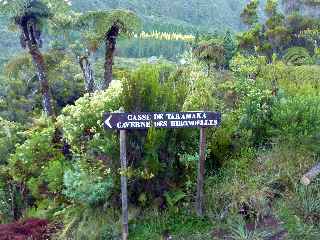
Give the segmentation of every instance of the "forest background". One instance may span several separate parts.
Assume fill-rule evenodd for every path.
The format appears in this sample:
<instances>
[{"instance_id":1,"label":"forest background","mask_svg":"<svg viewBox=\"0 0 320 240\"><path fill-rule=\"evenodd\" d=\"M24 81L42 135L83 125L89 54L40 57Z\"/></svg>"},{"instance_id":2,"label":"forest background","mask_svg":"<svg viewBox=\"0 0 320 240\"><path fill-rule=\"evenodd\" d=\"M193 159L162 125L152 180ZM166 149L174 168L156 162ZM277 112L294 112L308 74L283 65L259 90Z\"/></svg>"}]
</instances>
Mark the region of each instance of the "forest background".
<instances>
[{"instance_id":1,"label":"forest background","mask_svg":"<svg viewBox=\"0 0 320 240\"><path fill-rule=\"evenodd\" d=\"M320 183L316 177L317 168L306 176L310 182L301 182L301 177L319 162L320 99L319 95L320 69L320 4L319 0L213 1L196 0L126 1L15 0L11 1L0 0L1 23L0 90L0 223L0 240L16 237L40 239L119 239L121 234L120 187L120 175L125 174L129 180L130 239L213 239L304 239L316 240L320 233ZM121 106L128 112L192 111L197 110L221 111L223 120L221 128L207 130L207 150L205 192L205 216L195 216L194 207L198 154L199 132L195 129L153 129L128 132L128 152L129 168L126 174L120 171L118 133L104 130L102 125L103 113L117 111Z\"/></svg>"}]
</instances>

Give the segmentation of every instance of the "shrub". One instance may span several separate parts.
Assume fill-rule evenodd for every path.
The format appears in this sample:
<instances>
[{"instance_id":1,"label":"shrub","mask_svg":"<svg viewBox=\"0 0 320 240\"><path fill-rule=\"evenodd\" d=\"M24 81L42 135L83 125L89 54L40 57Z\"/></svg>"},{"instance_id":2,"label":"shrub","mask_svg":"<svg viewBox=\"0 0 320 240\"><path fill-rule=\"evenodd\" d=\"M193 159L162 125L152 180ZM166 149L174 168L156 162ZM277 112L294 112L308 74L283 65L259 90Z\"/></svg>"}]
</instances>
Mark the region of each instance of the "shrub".
<instances>
[{"instance_id":1,"label":"shrub","mask_svg":"<svg viewBox=\"0 0 320 240\"><path fill-rule=\"evenodd\" d=\"M65 188L64 193L71 201L80 204L84 204L90 206L96 206L104 203L110 196L113 185L113 181L111 177L107 175L104 179L96 175L90 175L77 166L74 170L69 170L65 172L64 177L64 184Z\"/></svg>"},{"instance_id":2,"label":"shrub","mask_svg":"<svg viewBox=\"0 0 320 240\"><path fill-rule=\"evenodd\" d=\"M243 98L242 105L240 109L241 117L239 125L240 130L249 130L249 134L251 139L252 144L256 146L262 145L267 143L269 139L268 132L269 124L272 113L272 107L277 99L271 95L271 90L261 87L258 82L248 79L240 79L237 83L237 90Z\"/></svg>"},{"instance_id":3,"label":"shrub","mask_svg":"<svg viewBox=\"0 0 320 240\"><path fill-rule=\"evenodd\" d=\"M123 105L126 111L130 111L135 112L144 111L146 112L171 110L176 109L174 101L174 96L170 93L172 89L172 83L168 82L169 75L171 71L167 67L166 65L143 65L128 76L128 78L124 79L123 86L123 95L122 99Z\"/></svg>"},{"instance_id":4,"label":"shrub","mask_svg":"<svg viewBox=\"0 0 320 240\"><path fill-rule=\"evenodd\" d=\"M186 152L194 152L193 149L197 147L197 140L198 136L196 131L157 129L149 129L146 131L130 131L128 136L130 157L134 171L136 178L132 180L131 198L133 202L146 202L146 199L163 197L164 192L168 191L168 185L173 184L184 184L185 178L184 174L176 174L176 171L186 171L179 163L177 156ZM203 82L197 84L197 76L202 74L193 70L191 66L180 69L168 78L161 78L161 73L167 69L162 66L152 65L145 65L132 73L128 78L124 80L123 103L126 111L148 111L152 112L163 111L181 111L188 101L187 96L192 94L194 101L198 101L199 106L204 103L202 98L200 103L196 96L195 92L203 94L206 97L215 91L211 88L212 82L203 93L204 86Z\"/></svg>"},{"instance_id":5,"label":"shrub","mask_svg":"<svg viewBox=\"0 0 320 240\"><path fill-rule=\"evenodd\" d=\"M10 172L15 181L22 182L27 180L31 177L37 177L41 175L42 170L49 162L49 160L57 160L65 158L59 148L59 144L54 144L55 129L52 122L46 120L41 127L41 125L31 130L28 135L27 140L22 144L17 146L16 152L10 156L9 163Z\"/></svg>"},{"instance_id":6,"label":"shrub","mask_svg":"<svg viewBox=\"0 0 320 240\"><path fill-rule=\"evenodd\" d=\"M47 191L41 192L40 188L44 188L54 196L56 196L62 193L63 185L63 179L64 171L68 169L68 164L64 162L64 158L60 158L62 159L54 159L45 164L41 167L41 171L39 171L39 176L34 175L27 181L27 185L33 196L39 199L41 199L42 194L46 195Z\"/></svg>"},{"instance_id":7,"label":"shrub","mask_svg":"<svg viewBox=\"0 0 320 240\"><path fill-rule=\"evenodd\" d=\"M37 211L43 211L38 205L45 199L48 199L48 208L54 208L62 202L61 196L62 188L63 172L69 167L66 163L64 154L62 150L64 146L54 125L50 119L41 119L34 123L33 127L26 131L26 140L21 144L16 145L16 149L14 153L10 155L8 162L7 171L8 176L6 181L11 188L12 193L14 197L12 204L14 208L15 217L19 217L26 207L33 207ZM53 210L50 214L53 214Z\"/></svg>"},{"instance_id":8,"label":"shrub","mask_svg":"<svg viewBox=\"0 0 320 240\"><path fill-rule=\"evenodd\" d=\"M181 202L186 196L186 194L180 190L176 191L166 192L164 195L166 200L167 206L168 204L169 211L173 211L177 213L179 210L178 206L179 202Z\"/></svg>"},{"instance_id":9,"label":"shrub","mask_svg":"<svg viewBox=\"0 0 320 240\"><path fill-rule=\"evenodd\" d=\"M185 169L184 168L185 176L185 188L189 193L194 191L195 183L196 185L196 181L197 175L196 177L197 169L197 164L199 160L199 155L198 153L194 154L190 154L186 153L185 154L181 154L179 157L179 162Z\"/></svg>"},{"instance_id":10,"label":"shrub","mask_svg":"<svg viewBox=\"0 0 320 240\"><path fill-rule=\"evenodd\" d=\"M100 91L96 92L92 95L87 94L77 100L74 105L70 105L66 107L62 110L62 114L57 118L57 122L58 126L62 129L64 138L66 139L68 143L71 147L73 151L77 152L81 152L81 147L83 143L90 139L90 136L104 132L103 124L102 122L104 113L118 110L120 107L120 98L122 91L122 85L120 81L113 81L110 86L106 91Z\"/></svg>"},{"instance_id":11,"label":"shrub","mask_svg":"<svg viewBox=\"0 0 320 240\"><path fill-rule=\"evenodd\" d=\"M24 135L22 131L23 129L21 125L20 124L8 121L0 117L0 164L4 164L7 163L8 158L10 154L14 152L15 148L15 145L22 142L24 138Z\"/></svg>"},{"instance_id":12,"label":"shrub","mask_svg":"<svg viewBox=\"0 0 320 240\"><path fill-rule=\"evenodd\" d=\"M310 64L312 59L307 49L306 49L302 47L291 47L293 48L289 48L283 58L285 62L289 65L299 66L304 65Z\"/></svg>"},{"instance_id":13,"label":"shrub","mask_svg":"<svg viewBox=\"0 0 320 240\"><path fill-rule=\"evenodd\" d=\"M212 66L217 69L220 69L223 65L225 61L225 51L222 40L216 39L210 39L212 40L203 41L199 42L197 47L194 48L193 53L198 60L205 63L207 65L208 69L208 73L210 74L211 66Z\"/></svg>"},{"instance_id":14,"label":"shrub","mask_svg":"<svg viewBox=\"0 0 320 240\"><path fill-rule=\"evenodd\" d=\"M199 68L198 70L196 66L194 69L191 69L190 76L191 77L189 90L183 106L183 110L188 111L193 111L206 110L217 111L218 104L216 94L215 80L216 76L214 74L212 79L208 77L203 74Z\"/></svg>"},{"instance_id":15,"label":"shrub","mask_svg":"<svg viewBox=\"0 0 320 240\"><path fill-rule=\"evenodd\" d=\"M16 189L12 181L11 177L9 173L8 161L10 157L10 154L14 153L17 144L22 143L25 137L22 126L17 123L8 121L0 117L0 223L6 223L13 220L14 210L12 209L12 205L13 199L11 198L16 196Z\"/></svg>"},{"instance_id":16,"label":"shrub","mask_svg":"<svg viewBox=\"0 0 320 240\"><path fill-rule=\"evenodd\" d=\"M243 148L247 147L249 144L247 139L243 136L240 137L237 131L239 127L235 123L239 122L239 115L237 111L235 111L223 115L223 120L220 127L216 129L212 129L212 130L208 132L208 146L209 152L207 158L207 171L214 171L218 169L226 163L231 157L239 152Z\"/></svg>"},{"instance_id":17,"label":"shrub","mask_svg":"<svg viewBox=\"0 0 320 240\"><path fill-rule=\"evenodd\" d=\"M266 58L264 57L256 57L252 55L248 56L240 55L242 54L238 54L231 60L230 67L231 71L235 73L238 77L239 76L247 78L255 78L261 70L261 66L264 66L266 63Z\"/></svg>"},{"instance_id":18,"label":"shrub","mask_svg":"<svg viewBox=\"0 0 320 240\"><path fill-rule=\"evenodd\" d=\"M319 134L320 128L320 98L311 96L300 96L298 97L291 97L287 99L283 99L275 104L272 110L271 125L270 131L273 137L278 138L280 141L288 143L293 143L297 146L303 146L315 152L319 152L319 144L320 138Z\"/></svg>"},{"instance_id":19,"label":"shrub","mask_svg":"<svg viewBox=\"0 0 320 240\"><path fill-rule=\"evenodd\" d=\"M270 89L272 88L272 84L276 84L279 89L279 95L284 93L291 96L304 95L319 95L318 89L320 82L320 70L319 66L312 66L308 65L298 66L290 66L286 65L281 62L277 62L275 63L266 65L262 69L258 77L260 81Z\"/></svg>"}]
</instances>

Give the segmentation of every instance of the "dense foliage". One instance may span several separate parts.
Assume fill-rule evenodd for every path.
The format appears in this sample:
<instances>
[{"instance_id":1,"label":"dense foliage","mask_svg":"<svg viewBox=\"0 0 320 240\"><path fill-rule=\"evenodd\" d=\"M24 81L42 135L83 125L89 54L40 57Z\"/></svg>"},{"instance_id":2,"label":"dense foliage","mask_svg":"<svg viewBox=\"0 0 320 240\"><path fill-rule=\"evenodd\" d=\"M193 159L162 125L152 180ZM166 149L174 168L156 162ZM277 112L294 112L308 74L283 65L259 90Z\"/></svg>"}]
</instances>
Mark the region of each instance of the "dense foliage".
<instances>
[{"instance_id":1,"label":"dense foliage","mask_svg":"<svg viewBox=\"0 0 320 240\"><path fill-rule=\"evenodd\" d=\"M249 2L240 16L248 29L235 36L232 32L198 33L188 32L194 24L211 23L214 30L214 21L210 18L205 19L206 13L217 7L213 1L191 1L189 5L182 5L180 0L169 5L166 1L103 1L35 1L36 5L25 8L22 1L0 1L1 10L5 15L6 24L12 23L21 27L12 17L21 17L20 6L24 15L29 11L36 14L36 22L41 30L45 47L41 51L45 73L56 114L50 117L43 114L41 82L38 81L38 66L32 55L27 53L11 56L0 72L0 224L37 218L48 220L54 230L48 229L52 239L119 239L121 232L120 220L121 216L120 176L127 175L128 181L130 239L159 239L171 236L175 239L305 239L316 240L319 235L320 204L319 199L319 180L315 179L307 188L300 183L301 176L320 160L320 85L319 18L309 7L319 8L318 1L266 1L264 15L261 19L261 2L254 0ZM199 156L199 129L161 129L153 128L137 131L127 130L128 171L121 171L119 155L119 132L103 128L103 116L105 112L116 112L120 110L128 112L197 111L221 111L223 124L218 128L206 129L205 214L203 218L196 217L194 208ZM160 24L156 19L174 17L186 22L175 25L175 34L152 32L139 34L134 32L139 26L139 18L130 10L104 10L128 5L141 16L143 28L170 31L169 23ZM114 51L138 57L133 59L116 57L110 61L102 55L103 43L107 47L119 34L121 42L112 46ZM238 1L223 1L223 10L228 11L229 7L238 12ZM106 68L110 69L113 77L110 85L102 88ZM164 57L145 59L139 57L157 55L161 53L175 61L168 61ZM119 27L119 32L108 39L113 27ZM87 86L88 77L95 87L88 92ZM193 10L198 8L197 17L190 17ZM51 10L64 5L52 15ZM32 44L40 47L39 38ZM100 8L86 13L79 11ZM176 47L181 55L172 52ZM71 4L78 12L70 10ZM27 46L30 54L33 46Z\"/></svg>"}]
</instances>

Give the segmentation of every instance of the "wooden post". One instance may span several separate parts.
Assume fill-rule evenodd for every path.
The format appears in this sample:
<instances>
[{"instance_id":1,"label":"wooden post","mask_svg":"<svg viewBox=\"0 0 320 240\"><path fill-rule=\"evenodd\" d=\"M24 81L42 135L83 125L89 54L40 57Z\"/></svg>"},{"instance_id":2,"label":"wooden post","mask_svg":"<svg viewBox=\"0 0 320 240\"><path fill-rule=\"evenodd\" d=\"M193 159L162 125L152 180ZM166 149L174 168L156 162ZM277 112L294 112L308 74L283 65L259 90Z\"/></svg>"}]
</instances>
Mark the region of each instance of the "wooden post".
<instances>
[{"instance_id":1,"label":"wooden post","mask_svg":"<svg viewBox=\"0 0 320 240\"><path fill-rule=\"evenodd\" d=\"M127 240L128 238L128 204L127 183L127 178L126 173L127 175L127 170L126 141L126 130L120 130L120 150L121 170L121 190L122 210L122 238L123 240Z\"/></svg>"},{"instance_id":2,"label":"wooden post","mask_svg":"<svg viewBox=\"0 0 320 240\"><path fill-rule=\"evenodd\" d=\"M206 149L206 135L205 128L201 128L200 131L199 151L198 173L197 182L197 187L196 206L196 212L199 217L203 217L204 208L203 204L204 200L204 181L205 169Z\"/></svg>"}]
</instances>

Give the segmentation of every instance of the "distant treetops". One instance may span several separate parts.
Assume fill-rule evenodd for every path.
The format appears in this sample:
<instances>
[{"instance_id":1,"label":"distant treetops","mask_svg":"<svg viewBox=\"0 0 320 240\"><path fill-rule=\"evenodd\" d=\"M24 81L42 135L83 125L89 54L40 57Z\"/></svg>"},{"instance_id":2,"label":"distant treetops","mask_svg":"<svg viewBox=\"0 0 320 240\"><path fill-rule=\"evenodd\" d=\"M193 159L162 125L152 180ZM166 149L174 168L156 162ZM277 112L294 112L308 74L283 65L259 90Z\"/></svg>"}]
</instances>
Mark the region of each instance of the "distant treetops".
<instances>
[{"instance_id":1,"label":"distant treetops","mask_svg":"<svg viewBox=\"0 0 320 240\"><path fill-rule=\"evenodd\" d=\"M320 7L320 1L282 0L281 2L284 12L280 10L279 1L275 0L267 0L265 7L265 13L267 17L266 21L259 20L258 14L259 0L251 0L244 9L241 15L242 21L248 26L248 30L238 36L239 46L244 53L266 55L271 61L273 53L279 56L283 56L290 47L304 47L310 54L315 53L319 45L320 39L319 28L320 30L320 23L319 19L311 14L303 14L302 10L302 6L311 4L315 7Z\"/></svg>"}]
</instances>

